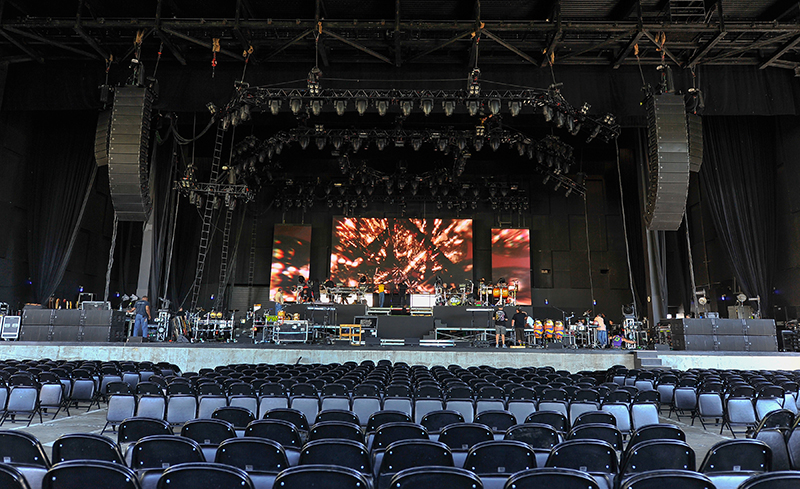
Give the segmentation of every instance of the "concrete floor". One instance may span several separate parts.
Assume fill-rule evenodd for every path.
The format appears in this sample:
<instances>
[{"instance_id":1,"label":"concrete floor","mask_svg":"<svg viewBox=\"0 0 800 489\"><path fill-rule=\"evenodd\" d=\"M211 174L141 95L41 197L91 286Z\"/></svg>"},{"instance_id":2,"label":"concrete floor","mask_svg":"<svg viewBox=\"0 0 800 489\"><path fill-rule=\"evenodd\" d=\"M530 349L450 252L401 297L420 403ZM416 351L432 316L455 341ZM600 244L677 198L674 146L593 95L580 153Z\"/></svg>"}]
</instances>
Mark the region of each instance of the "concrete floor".
<instances>
[{"instance_id":1,"label":"concrete floor","mask_svg":"<svg viewBox=\"0 0 800 489\"><path fill-rule=\"evenodd\" d=\"M38 416L32 425L26 428L24 423L14 423L6 422L0 429L23 430L37 437L47 450L48 456L52 455L50 450L55 440L61 435L71 433L94 433L99 434L105 423L106 410L104 406L98 410L96 406L91 411L71 409L71 416L67 417L62 411L55 420L49 420L45 417L43 423L39 423ZM709 430L704 430L697 419L694 426L689 425L690 418L682 417L680 422L676 420L675 415L670 418L666 417L667 410L664 411L660 422L673 424L679 427L685 432L688 444L694 449L697 461L698 469L708 450L719 441L732 438L727 428L723 434L719 436L719 427L709 426ZM116 440L116 434L109 429L104 435Z\"/></svg>"}]
</instances>

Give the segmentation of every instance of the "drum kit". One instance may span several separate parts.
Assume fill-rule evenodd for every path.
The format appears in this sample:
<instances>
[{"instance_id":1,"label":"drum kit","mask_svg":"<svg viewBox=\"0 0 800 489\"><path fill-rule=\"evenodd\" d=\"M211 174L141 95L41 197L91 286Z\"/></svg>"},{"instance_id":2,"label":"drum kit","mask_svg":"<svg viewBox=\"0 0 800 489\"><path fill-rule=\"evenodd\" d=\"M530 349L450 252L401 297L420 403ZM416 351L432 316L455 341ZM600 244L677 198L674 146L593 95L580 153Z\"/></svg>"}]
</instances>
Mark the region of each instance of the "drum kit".
<instances>
[{"instance_id":1,"label":"drum kit","mask_svg":"<svg viewBox=\"0 0 800 489\"><path fill-rule=\"evenodd\" d=\"M474 305L473 295L474 289L474 284L470 279L465 283L460 284L449 289L445 286L440 284L435 284L435 304L439 306L459 306Z\"/></svg>"}]
</instances>

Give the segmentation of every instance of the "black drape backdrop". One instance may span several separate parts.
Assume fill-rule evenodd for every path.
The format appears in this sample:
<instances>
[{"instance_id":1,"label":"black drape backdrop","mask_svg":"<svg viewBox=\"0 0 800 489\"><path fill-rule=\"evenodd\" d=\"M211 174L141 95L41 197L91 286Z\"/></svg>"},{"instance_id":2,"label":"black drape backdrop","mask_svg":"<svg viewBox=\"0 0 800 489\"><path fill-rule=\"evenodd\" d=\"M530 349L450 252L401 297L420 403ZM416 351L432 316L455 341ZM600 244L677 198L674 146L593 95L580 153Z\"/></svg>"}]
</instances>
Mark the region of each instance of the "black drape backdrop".
<instances>
[{"instance_id":1,"label":"black drape backdrop","mask_svg":"<svg viewBox=\"0 0 800 489\"><path fill-rule=\"evenodd\" d=\"M79 225L85 198L94 181L97 168L94 157L95 128L97 123L97 113L93 111L81 112L53 113L37 119L30 164L35 185L29 209L28 252L31 279L36 302L45 303L55 291L62 279L68 263L74 242L75 229Z\"/></svg>"},{"instance_id":2,"label":"black drape backdrop","mask_svg":"<svg viewBox=\"0 0 800 489\"><path fill-rule=\"evenodd\" d=\"M775 122L773 118L748 117L703 117L704 145L704 161L699 175L711 213L716 230L728 255L741 290L749 297L761 296L762 313L771 316L776 243L775 212L775 175L776 171L775 132Z\"/></svg>"},{"instance_id":3,"label":"black drape backdrop","mask_svg":"<svg viewBox=\"0 0 800 489\"><path fill-rule=\"evenodd\" d=\"M175 155L177 145L173 137L161 144L154 145L152 153L150 180L154 203L152 213L153 228L152 239L152 256L148 289L152 304L160 305L159 298L165 297L163 289L165 269L169 243L169 233L174 213L175 200L177 197L176 192L171 189L174 175Z\"/></svg>"}]
</instances>

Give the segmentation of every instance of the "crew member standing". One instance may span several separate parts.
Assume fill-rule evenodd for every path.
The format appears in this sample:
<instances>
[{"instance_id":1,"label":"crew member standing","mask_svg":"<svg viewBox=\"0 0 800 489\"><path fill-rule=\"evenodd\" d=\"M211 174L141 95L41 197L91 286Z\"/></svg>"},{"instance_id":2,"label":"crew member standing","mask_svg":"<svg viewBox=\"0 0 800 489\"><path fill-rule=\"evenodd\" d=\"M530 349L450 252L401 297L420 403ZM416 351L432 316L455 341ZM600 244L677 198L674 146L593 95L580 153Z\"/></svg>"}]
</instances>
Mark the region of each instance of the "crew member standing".
<instances>
[{"instance_id":1,"label":"crew member standing","mask_svg":"<svg viewBox=\"0 0 800 489\"><path fill-rule=\"evenodd\" d=\"M597 336L597 340L601 348L605 348L608 343L608 339L607 330L605 322L605 314L598 314L594 319L594 321L597 326L596 330Z\"/></svg>"},{"instance_id":2,"label":"crew member standing","mask_svg":"<svg viewBox=\"0 0 800 489\"><path fill-rule=\"evenodd\" d=\"M377 285L377 289L379 296L379 307L382 308L384 307L385 297L385 285L382 283Z\"/></svg>"},{"instance_id":3,"label":"crew member standing","mask_svg":"<svg viewBox=\"0 0 800 489\"><path fill-rule=\"evenodd\" d=\"M507 317L502 305L501 304L495 312L495 321L496 343L495 347L499 348L502 343L502 348L506 348L505 340Z\"/></svg>"},{"instance_id":4,"label":"crew member standing","mask_svg":"<svg viewBox=\"0 0 800 489\"><path fill-rule=\"evenodd\" d=\"M275 306L275 314L277 315L283 310L283 306L285 301L284 292L283 294L282 288L277 288L276 292L274 296Z\"/></svg>"},{"instance_id":5,"label":"crew member standing","mask_svg":"<svg viewBox=\"0 0 800 489\"><path fill-rule=\"evenodd\" d=\"M515 313L512 317L512 324L515 332L515 336L516 344L524 346L524 330L526 323L527 318L527 314L520 309L522 308L516 307Z\"/></svg>"},{"instance_id":6,"label":"crew member standing","mask_svg":"<svg viewBox=\"0 0 800 489\"><path fill-rule=\"evenodd\" d=\"M150 304L147 296L142 296L134 305L129 312L135 312L135 318L133 336L139 336L146 338L148 334L148 324L151 318L150 308Z\"/></svg>"}]
</instances>

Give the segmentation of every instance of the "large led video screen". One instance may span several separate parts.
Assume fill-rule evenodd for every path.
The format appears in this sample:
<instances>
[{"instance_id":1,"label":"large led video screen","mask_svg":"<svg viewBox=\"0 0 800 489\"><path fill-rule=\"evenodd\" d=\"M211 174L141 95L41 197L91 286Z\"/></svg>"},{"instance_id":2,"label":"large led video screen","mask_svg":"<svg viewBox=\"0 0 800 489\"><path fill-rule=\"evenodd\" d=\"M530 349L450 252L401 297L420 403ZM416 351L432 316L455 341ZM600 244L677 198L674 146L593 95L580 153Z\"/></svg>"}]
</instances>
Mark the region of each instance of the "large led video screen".
<instances>
[{"instance_id":1,"label":"large led video screen","mask_svg":"<svg viewBox=\"0 0 800 489\"><path fill-rule=\"evenodd\" d=\"M511 286L518 285L517 304L531 304L530 242L530 229L492 229L492 281L497 282L501 277Z\"/></svg>"},{"instance_id":2,"label":"large led video screen","mask_svg":"<svg viewBox=\"0 0 800 489\"><path fill-rule=\"evenodd\" d=\"M282 287L286 301L295 301L294 288L301 274L306 280L309 276L312 227L308 225L295 225L275 224L270 279L270 299L273 300L277 289Z\"/></svg>"},{"instance_id":3,"label":"large led video screen","mask_svg":"<svg viewBox=\"0 0 800 489\"><path fill-rule=\"evenodd\" d=\"M460 284L472 279L473 272L472 219L352 218L334 218L331 254L331 272L334 282L349 286L356 286L361 275L366 276L370 286L384 284L392 291L401 280L406 281L410 293L433 293L436 278L440 277L445 284Z\"/></svg>"}]
</instances>

